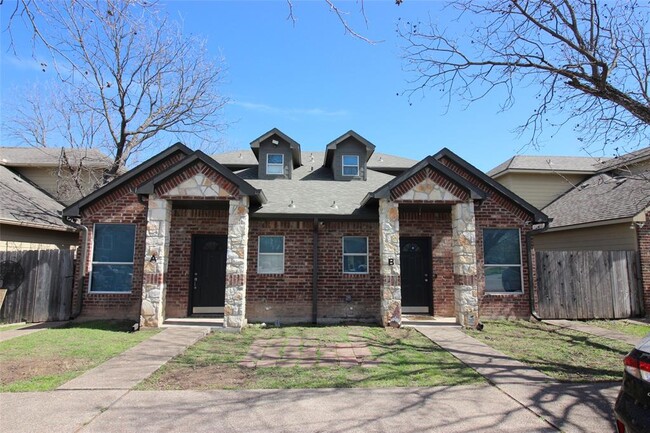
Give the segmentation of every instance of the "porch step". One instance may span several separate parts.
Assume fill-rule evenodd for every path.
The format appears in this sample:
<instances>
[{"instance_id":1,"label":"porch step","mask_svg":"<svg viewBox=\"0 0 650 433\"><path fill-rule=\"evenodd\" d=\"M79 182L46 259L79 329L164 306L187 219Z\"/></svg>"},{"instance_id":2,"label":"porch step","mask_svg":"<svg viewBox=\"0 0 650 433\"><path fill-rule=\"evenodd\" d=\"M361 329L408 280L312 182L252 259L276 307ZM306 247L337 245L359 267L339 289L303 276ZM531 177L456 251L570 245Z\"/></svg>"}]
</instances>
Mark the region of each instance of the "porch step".
<instances>
[{"instance_id":1,"label":"porch step","mask_svg":"<svg viewBox=\"0 0 650 433\"><path fill-rule=\"evenodd\" d=\"M419 327L423 326L428 327L445 327L460 328L461 326L456 323L456 318L452 317L440 317L425 315L402 315L402 320L401 325L407 327Z\"/></svg>"},{"instance_id":2,"label":"porch step","mask_svg":"<svg viewBox=\"0 0 650 433\"><path fill-rule=\"evenodd\" d=\"M161 327L208 327L214 330L219 329L223 329L223 317L198 317L176 318L170 318L166 319Z\"/></svg>"}]
</instances>

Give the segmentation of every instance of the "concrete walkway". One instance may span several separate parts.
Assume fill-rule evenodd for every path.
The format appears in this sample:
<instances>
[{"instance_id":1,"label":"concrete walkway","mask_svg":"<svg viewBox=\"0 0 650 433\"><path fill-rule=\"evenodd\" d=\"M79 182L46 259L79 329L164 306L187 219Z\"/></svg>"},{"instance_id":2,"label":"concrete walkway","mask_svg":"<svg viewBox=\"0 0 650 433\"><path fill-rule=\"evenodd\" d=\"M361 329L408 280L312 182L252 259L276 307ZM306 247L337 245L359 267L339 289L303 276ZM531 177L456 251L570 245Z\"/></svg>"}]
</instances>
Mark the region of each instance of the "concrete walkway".
<instances>
[{"instance_id":1,"label":"concrete walkway","mask_svg":"<svg viewBox=\"0 0 650 433\"><path fill-rule=\"evenodd\" d=\"M210 332L210 328L204 327L174 327L168 328L117 356L74 379L60 386L58 390L129 390L154 372L173 357L181 353L188 347Z\"/></svg>"},{"instance_id":2,"label":"concrete walkway","mask_svg":"<svg viewBox=\"0 0 650 433\"><path fill-rule=\"evenodd\" d=\"M27 335L47 329L53 328L60 327L68 323L67 321L58 321L56 322L45 322L28 325L22 328L9 330L0 332L0 342L6 341L18 337Z\"/></svg>"},{"instance_id":3,"label":"concrete walkway","mask_svg":"<svg viewBox=\"0 0 650 433\"><path fill-rule=\"evenodd\" d=\"M417 433L424 432L465 433L469 432L514 433L534 432L553 433L558 431L491 385L482 385L445 387L372 389L315 389L271 390L155 391L88 390L29 393L0 394L0 431L13 433L32 432L111 432L221 433L267 432L308 433L324 432L393 433Z\"/></svg>"},{"instance_id":4,"label":"concrete walkway","mask_svg":"<svg viewBox=\"0 0 650 433\"><path fill-rule=\"evenodd\" d=\"M621 383L604 383L588 384L558 383L542 373L515 360L456 329L441 327L416 328L424 335L483 376L492 384L523 407L541 417L551 425L564 432L599 432L614 431L613 412L613 405Z\"/></svg>"},{"instance_id":5,"label":"concrete walkway","mask_svg":"<svg viewBox=\"0 0 650 433\"><path fill-rule=\"evenodd\" d=\"M620 332L587 324L587 323L579 321L563 320L559 319L557 320L542 320L542 322L548 324L562 328L567 328L573 330L578 331L596 336L625 342L632 345L638 344L642 338L633 336Z\"/></svg>"}]
</instances>

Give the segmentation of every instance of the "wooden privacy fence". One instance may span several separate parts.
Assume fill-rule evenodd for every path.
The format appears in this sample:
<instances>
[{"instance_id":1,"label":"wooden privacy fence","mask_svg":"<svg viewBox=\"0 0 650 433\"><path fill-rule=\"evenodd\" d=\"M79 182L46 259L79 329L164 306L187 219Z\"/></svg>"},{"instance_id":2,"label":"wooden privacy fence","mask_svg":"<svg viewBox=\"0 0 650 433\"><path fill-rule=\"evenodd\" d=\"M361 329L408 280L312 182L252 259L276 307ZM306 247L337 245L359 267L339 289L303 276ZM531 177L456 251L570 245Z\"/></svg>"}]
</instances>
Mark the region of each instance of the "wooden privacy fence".
<instances>
[{"instance_id":1,"label":"wooden privacy fence","mask_svg":"<svg viewBox=\"0 0 650 433\"><path fill-rule=\"evenodd\" d=\"M73 278L73 259L74 251L68 250L32 250L30 251L20 251L0 252L0 284L6 292L4 301L0 310L0 321L11 323L26 321L31 322L69 320L71 312Z\"/></svg>"},{"instance_id":2,"label":"wooden privacy fence","mask_svg":"<svg viewBox=\"0 0 650 433\"><path fill-rule=\"evenodd\" d=\"M538 315L545 319L607 319L632 317L641 314L643 304L639 265L636 251L538 251L536 255L537 275L537 289Z\"/></svg>"}]
</instances>

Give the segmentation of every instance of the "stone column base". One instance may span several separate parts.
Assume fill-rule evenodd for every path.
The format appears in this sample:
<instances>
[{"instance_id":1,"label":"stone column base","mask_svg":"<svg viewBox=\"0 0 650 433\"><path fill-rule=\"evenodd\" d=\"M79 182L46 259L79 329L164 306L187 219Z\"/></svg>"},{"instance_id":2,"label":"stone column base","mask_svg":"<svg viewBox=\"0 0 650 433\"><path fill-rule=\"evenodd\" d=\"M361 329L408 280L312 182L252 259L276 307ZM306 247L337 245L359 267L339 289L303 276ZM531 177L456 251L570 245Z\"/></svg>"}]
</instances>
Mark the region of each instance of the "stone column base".
<instances>
[{"instance_id":1,"label":"stone column base","mask_svg":"<svg viewBox=\"0 0 650 433\"><path fill-rule=\"evenodd\" d=\"M456 285L454 288L455 292L456 310L456 317L457 323L464 327L469 328L475 327L479 320L477 290L474 286L460 285Z\"/></svg>"}]
</instances>

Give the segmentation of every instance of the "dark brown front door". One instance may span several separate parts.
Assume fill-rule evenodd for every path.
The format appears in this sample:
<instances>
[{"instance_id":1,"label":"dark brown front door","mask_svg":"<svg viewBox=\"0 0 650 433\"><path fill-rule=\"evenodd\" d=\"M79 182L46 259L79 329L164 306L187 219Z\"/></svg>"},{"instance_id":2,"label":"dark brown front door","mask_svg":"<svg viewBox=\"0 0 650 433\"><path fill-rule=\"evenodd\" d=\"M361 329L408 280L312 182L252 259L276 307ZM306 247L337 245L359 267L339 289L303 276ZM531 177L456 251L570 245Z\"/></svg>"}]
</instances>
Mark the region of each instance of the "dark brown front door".
<instances>
[{"instance_id":1,"label":"dark brown front door","mask_svg":"<svg viewBox=\"0 0 650 433\"><path fill-rule=\"evenodd\" d=\"M400 261L402 302L403 312L408 313L424 313L433 314L433 308L431 300L431 277L432 273L431 266L431 239L428 237L400 237Z\"/></svg>"},{"instance_id":2,"label":"dark brown front door","mask_svg":"<svg viewBox=\"0 0 650 433\"><path fill-rule=\"evenodd\" d=\"M225 280L227 240L227 236L205 235L193 235L192 240L192 259L190 279L190 314L205 313L222 313L225 299Z\"/></svg>"}]
</instances>

